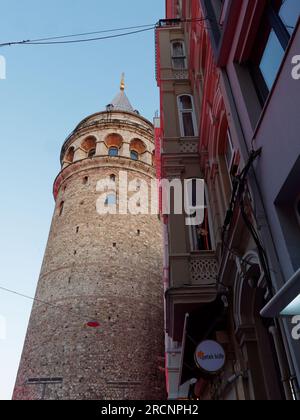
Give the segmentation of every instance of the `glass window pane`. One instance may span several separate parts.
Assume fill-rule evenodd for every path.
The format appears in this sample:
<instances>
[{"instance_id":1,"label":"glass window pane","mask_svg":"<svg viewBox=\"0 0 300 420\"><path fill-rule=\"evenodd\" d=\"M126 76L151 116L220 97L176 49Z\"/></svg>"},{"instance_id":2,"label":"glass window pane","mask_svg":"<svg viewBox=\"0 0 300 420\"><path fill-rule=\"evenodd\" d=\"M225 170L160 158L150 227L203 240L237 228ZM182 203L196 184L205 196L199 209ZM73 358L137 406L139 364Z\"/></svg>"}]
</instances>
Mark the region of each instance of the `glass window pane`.
<instances>
[{"instance_id":1,"label":"glass window pane","mask_svg":"<svg viewBox=\"0 0 300 420\"><path fill-rule=\"evenodd\" d=\"M91 149L88 153L88 157L90 158L95 156L96 152L96 149Z\"/></svg>"},{"instance_id":2,"label":"glass window pane","mask_svg":"<svg viewBox=\"0 0 300 420\"><path fill-rule=\"evenodd\" d=\"M181 108L184 110L190 110L194 109L192 107L192 100L190 96L184 95L186 96L181 96L180 98Z\"/></svg>"},{"instance_id":3,"label":"glass window pane","mask_svg":"<svg viewBox=\"0 0 300 420\"><path fill-rule=\"evenodd\" d=\"M261 71L269 90L271 90L275 80L284 56L284 51L274 31L272 30L270 35L261 61L259 66Z\"/></svg>"},{"instance_id":4,"label":"glass window pane","mask_svg":"<svg viewBox=\"0 0 300 420\"><path fill-rule=\"evenodd\" d=\"M185 69L186 67L185 62L185 58L173 58L173 65L174 69Z\"/></svg>"},{"instance_id":5,"label":"glass window pane","mask_svg":"<svg viewBox=\"0 0 300 420\"><path fill-rule=\"evenodd\" d=\"M117 157L119 153L118 149L116 148L110 148L109 151L109 156L112 157Z\"/></svg>"},{"instance_id":6,"label":"glass window pane","mask_svg":"<svg viewBox=\"0 0 300 420\"><path fill-rule=\"evenodd\" d=\"M279 13L279 14L286 27L290 34L292 34L294 30L300 15L300 1L298 0L284 0Z\"/></svg>"},{"instance_id":7,"label":"glass window pane","mask_svg":"<svg viewBox=\"0 0 300 420\"><path fill-rule=\"evenodd\" d=\"M183 57L184 55L184 50L183 43L181 42L176 42L174 43L173 44L173 56L176 57Z\"/></svg>"},{"instance_id":8,"label":"glass window pane","mask_svg":"<svg viewBox=\"0 0 300 420\"><path fill-rule=\"evenodd\" d=\"M131 151L131 158L132 160L136 160L137 161L139 157L138 153L134 151Z\"/></svg>"},{"instance_id":9,"label":"glass window pane","mask_svg":"<svg viewBox=\"0 0 300 420\"><path fill-rule=\"evenodd\" d=\"M186 112L182 113L183 124L184 134L185 137L194 137L195 135L193 120L193 117L191 112Z\"/></svg>"}]
</instances>

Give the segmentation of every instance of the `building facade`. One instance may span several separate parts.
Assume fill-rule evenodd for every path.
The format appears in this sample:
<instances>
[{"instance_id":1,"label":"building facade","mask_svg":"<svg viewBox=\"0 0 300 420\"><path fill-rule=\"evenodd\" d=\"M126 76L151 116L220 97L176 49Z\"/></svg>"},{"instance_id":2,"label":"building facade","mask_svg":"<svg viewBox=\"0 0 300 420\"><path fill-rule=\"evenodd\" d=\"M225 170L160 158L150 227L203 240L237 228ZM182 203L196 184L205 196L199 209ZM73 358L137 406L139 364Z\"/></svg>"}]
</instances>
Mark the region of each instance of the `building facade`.
<instances>
[{"instance_id":1,"label":"building facade","mask_svg":"<svg viewBox=\"0 0 300 420\"><path fill-rule=\"evenodd\" d=\"M143 210L145 202L140 198L141 190L150 188L155 178L154 143L153 125L133 109L124 91L123 80L120 92L106 110L88 117L80 123L64 143L61 154L62 169L54 184L55 209L50 233L27 334L14 393L14 400L58 399L71 400L98 400L163 399L165 395L164 379L161 367L164 354L163 341L163 293L161 277L162 257L162 246L161 223L157 214L152 215ZM126 211L133 203L137 209L136 213Z\"/></svg>"},{"instance_id":2,"label":"building facade","mask_svg":"<svg viewBox=\"0 0 300 420\"><path fill-rule=\"evenodd\" d=\"M300 105L298 68L300 49L299 3L294 1L188 0L166 0L166 19L160 21L156 31L157 78L161 96L160 140L160 169L162 176L172 179L204 178L206 185L205 215L203 224L195 227L186 226L184 217L173 215L165 218L165 260L167 385L170 399L184 398L245 400L262 400L299 399L300 367L300 343L293 334L296 318L281 318L279 313L265 316L264 308L273 301L292 277L295 286L300 265L299 185L298 181L300 152L298 111ZM226 364L213 375L197 366L195 356L197 345L208 339L222 346L226 355ZM300 315L297 310L286 315Z\"/></svg>"}]
</instances>

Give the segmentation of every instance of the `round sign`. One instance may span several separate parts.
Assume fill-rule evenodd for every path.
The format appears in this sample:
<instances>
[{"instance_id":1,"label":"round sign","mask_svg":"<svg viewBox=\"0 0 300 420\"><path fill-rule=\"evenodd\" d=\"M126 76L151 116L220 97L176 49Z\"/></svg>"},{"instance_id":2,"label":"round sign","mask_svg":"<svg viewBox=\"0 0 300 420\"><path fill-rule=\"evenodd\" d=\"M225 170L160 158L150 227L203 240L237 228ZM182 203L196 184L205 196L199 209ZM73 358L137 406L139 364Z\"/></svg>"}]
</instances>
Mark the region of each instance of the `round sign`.
<instances>
[{"instance_id":1,"label":"round sign","mask_svg":"<svg viewBox=\"0 0 300 420\"><path fill-rule=\"evenodd\" d=\"M197 346L195 354L195 359L196 363L200 369L207 373L213 374L217 373L222 370L224 366L226 361L226 357L224 348L218 343L214 341L208 340L202 342Z\"/></svg>"}]
</instances>

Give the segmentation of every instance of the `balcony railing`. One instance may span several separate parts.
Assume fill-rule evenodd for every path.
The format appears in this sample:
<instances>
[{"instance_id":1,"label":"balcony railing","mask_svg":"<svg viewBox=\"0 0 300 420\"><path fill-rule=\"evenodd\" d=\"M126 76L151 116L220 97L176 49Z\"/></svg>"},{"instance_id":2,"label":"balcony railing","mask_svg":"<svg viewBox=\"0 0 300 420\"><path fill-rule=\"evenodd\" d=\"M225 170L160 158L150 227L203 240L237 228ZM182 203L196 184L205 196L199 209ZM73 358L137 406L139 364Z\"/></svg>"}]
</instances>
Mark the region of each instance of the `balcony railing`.
<instances>
[{"instance_id":1,"label":"balcony railing","mask_svg":"<svg viewBox=\"0 0 300 420\"><path fill-rule=\"evenodd\" d=\"M189 78L189 71L186 69L174 69L173 71L174 79L179 80L188 80Z\"/></svg>"},{"instance_id":2,"label":"balcony railing","mask_svg":"<svg viewBox=\"0 0 300 420\"><path fill-rule=\"evenodd\" d=\"M169 287L166 293L166 328L168 333L173 340L180 342L182 338L185 316L186 313L203 308L207 305L215 301L218 293L217 288L218 263L215 252L204 251L190 254L170 255L170 278Z\"/></svg>"},{"instance_id":3,"label":"balcony railing","mask_svg":"<svg viewBox=\"0 0 300 420\"><path fill-rule=\"evenodd\" d=\"M182 22L180 18L176 19L162 19L157 23L156 28L160 28L173 27L175 26L176 27L180 26Z\"/></svg>"},{"instance_id":4,"label":"balcony railing","mask_svg":"<svg viewBox=\"0 0 300 420\"><path fill-rule=\"evenodd\" d=\"M190 270L191 282L193 286L202 285L212 285L216 284L218 271L218 266L216 257L214 252L203 252L192 255L190 259Z\"/></svg>"},{"instance_id":5,"label":"balcony railing","mask_svg":"<svg viewBox=\"0 0 300 420\"><path fill-rule=\"evenodd\" d=\"M191 137L186 138L164 138L163 141L163 153L166 154L196 154L198 153L199 143L199 139L196 137Z\"/></svg>"},{"instance_id":6,"label":"balcony railing","mask_svg":"<svg viewBox=\"0 0 300 420\"><path fill-rule=\"evenodd\" d=\"M217 284L218 266L215 252L209 251L201 251L190 254L172 255L170 257L170 288L183 288L207 286L213 286Z\"/></svg>"}]
</instances>

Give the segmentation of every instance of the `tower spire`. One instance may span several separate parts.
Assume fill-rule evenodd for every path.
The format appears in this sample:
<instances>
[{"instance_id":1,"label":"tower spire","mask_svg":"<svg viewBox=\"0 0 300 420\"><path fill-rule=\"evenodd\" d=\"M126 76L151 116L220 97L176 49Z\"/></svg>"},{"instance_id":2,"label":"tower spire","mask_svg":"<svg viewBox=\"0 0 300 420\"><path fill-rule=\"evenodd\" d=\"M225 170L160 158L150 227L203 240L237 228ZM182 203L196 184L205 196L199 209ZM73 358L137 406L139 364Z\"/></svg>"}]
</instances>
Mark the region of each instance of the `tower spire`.
<instances>
[{"instance_id":1,"label":"tower spire","mask_svg":"<svg viewBox=\"0 0 300 420\"><path fill-rule=\"evenodd\" d=\"M125 74L123 71L121 78L120 90L123 91L125 90Z\"/></svg>"},{"instance_id":2,"label":"tower spire","mask_svg":"<svg viewBox=\"0 0 300 420\"><path fill-rule=\"evenodd\" d=\"M122 73L121 81L120 86L120 91L111 103L112 106L114 111L134 112L134 109L126 95L125 90L125 73Z\"/></svg>"}]
</instances>

